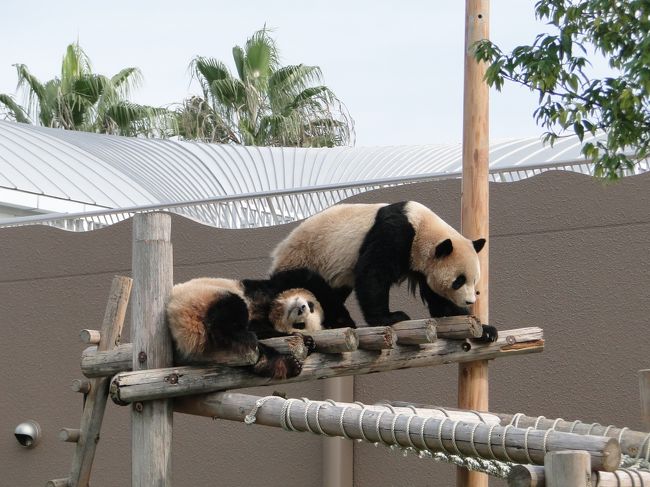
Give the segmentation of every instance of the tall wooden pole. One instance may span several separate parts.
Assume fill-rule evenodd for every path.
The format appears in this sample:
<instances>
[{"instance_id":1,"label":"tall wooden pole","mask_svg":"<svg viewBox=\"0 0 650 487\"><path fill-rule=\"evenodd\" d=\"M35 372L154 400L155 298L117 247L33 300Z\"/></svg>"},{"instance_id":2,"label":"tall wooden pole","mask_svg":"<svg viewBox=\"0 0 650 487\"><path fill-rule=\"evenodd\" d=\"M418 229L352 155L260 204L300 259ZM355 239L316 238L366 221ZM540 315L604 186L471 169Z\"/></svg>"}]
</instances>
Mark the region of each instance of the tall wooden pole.
<instances>
[{"instance_id":1,"label":"tall wooden pole","mask_svg":"<svg viewBox=\"0 0 650 487\"><path fill-rule=\"evenodd\" d=\"M323 438L323 462L322 481L321 485L324 487L353 487L353 442L342 438ZM336 377L324 380L324 396L339 402L354 402L354 377Z\"/></svg>"},{"instance_id":2,"label":"tall wooden pole","mask_svg":"<svg viewBox=\"0 0 650 487\"><path fill-rule=\"evenodd\" d=\"M173 281L172 250L170 239L171 219L168 214L157 213L136 214L133 224L133 250L132 261L134 285L133 289L132 314L133 370L139 370L169 367L173 365L171 336L166 325L164 314L165 303L170 295ZM169 399L132 403L132 487L171 487L171 458L173 405Z\"/></svg>"},{"instance_id":3,"label":"tall wooden pole","mask_svg":"<svg viewBox=\"0 0 650 487\"><path fill-rule=\"evenodd\" d=\"M641 412L642 424L646 431L650 431L650 369L639 370L639 382L641 406Z\"/></svg>"},{"instance_id":4,"label":"tall wooden pole","mask_svg":"<svg viewBox=\"0 0 650 487\"><path fill-rule=\"evenodd\" d=\"M481 266L481 278L477 287L481 294L472 311L483 323L488 323L489 290L488 285L489 227L489 189L488 182L489 160L489 89L484 80L485 66L476 62L470 50L475 42L489 37L489 0L466 0L465 26L463 132L463 166L462 191L461 232L470 239L487 238L487 244L479 254ZM460 408L486 411L488 407L488 369L487 360L459 364L458 391L458 404ZM487 475L459 468L457 472L457 487L483 487L488 485Z\"/></svg>"}]
</instances>

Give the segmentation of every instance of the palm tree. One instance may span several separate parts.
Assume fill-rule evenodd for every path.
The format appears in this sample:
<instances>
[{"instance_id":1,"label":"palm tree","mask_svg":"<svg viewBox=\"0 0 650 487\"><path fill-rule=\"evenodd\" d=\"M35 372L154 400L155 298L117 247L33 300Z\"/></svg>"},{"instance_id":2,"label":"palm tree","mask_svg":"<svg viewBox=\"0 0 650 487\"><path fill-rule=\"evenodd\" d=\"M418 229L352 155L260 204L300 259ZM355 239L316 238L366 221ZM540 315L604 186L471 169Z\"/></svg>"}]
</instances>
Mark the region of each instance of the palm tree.
<instances>
[{"instance_id":1,"label":"palm tree","mask_svg":"<svg viewBox=\"0 0 650 487\"><path fill-rule=\"evenodd\" d=\"M131 67L123 69L111 77L93 73L89 58L77 42L69 45L62 60L61 75L45 82L36 78L24 64L16 64L18 79L18 88L25 91L26 107L21 107L10 95L0 94L0 103L4 108L5 116L19 122L30 123L36 122L42 126L85 131L133 136L140 135L165 135L169 130L170 115L166 110L133 103L127 100L131 91L140 84L142 77L138 68Z\"/></svg>"},{"instance_id":2,"label":"palm tree","mask_svg":"<svg viewBox=\"0 0 650 487\"><path fill-rule=\"evenodd\" d=\"M185 100L177 111L179 134L182 138L224 143L267 146L288 146L319 147L351 144L354 136L353 122L345 107L328 87L318 84L322 77L321 69L316 66L296 65L280 66L278 50L267 29L263 28L252 35L247 41L244 48L236 46L232 49L237 76L233 76L224 63L213 58L198 56L190 63L190 70L202 87L202 96L193 96Z\"/></svg>"}]
</instances>

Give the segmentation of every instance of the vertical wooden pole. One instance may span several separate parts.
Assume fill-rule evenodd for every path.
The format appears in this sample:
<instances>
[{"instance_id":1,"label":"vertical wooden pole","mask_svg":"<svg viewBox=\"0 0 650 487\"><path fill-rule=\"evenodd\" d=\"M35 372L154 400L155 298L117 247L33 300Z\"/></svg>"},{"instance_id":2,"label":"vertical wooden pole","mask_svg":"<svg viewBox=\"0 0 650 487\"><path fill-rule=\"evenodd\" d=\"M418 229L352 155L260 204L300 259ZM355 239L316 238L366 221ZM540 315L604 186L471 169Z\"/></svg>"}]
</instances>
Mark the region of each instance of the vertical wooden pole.
<instances>
[{"instance_id":1,"label":"vertical wooden pole","mask_svg":"<svg viewBox=\"0 0 650 487\"><path fill-rule=\"evenodd\" d=\"M172 248L170 240L171 220L169 214L157 213L136 214L133 223L133 253L132 261L134 285L132 307L133 371L173 366L171 338L165 320L164 307L172 288L173 278ZM171 458L173 406L171 400L156 400L132 404L132 487L171 487Z\"/></svg>"},{"instance_id":2,"label":"vertical wooden pole","mask_svg":"<svg viewBox=\"0 0 650 487\"><path fill-rule=\"evenodd\" d=\"M489 0L466 0L465 25L464 101L463 108L463 166L462 189L461 232L470 239L486 238L488 242L479 254L481 269L481 278L477 287L481 294L472 311L483 323L488 323L489 288L488 284L489 228L489 185L488 181L489 163L489 89L484 80L486 65L477 63L472 54L472 47L475 42L489 37ZM487 361L477 361L459 365L458 386L458 404L460 408L486 411L488 407L488 368ZM483 487L488 485L487 475L461 468L457 469L457 487Z\"/></svg>"},{"instance_id":3,"label":"vertical wooden pole","mask_svg":"<svg viewBox=\"0 0 650 487\"><path fill-rule=\"evenodd\" d=\"M342 438L323 438L323 460L322 487L353 487L353 441ZM335 401L350 402L354 402L354 378L352 377L341 377L326 379L324 382L324 396Z\"/></svg>"},{"instance_id":4,"label":"vertical wooden pole","mask_svg":"<svg viewBox=\"0 0 650 487\"><path fill-rule=\"evenodd\" d=\"M650 431L650 369L639 370L639 386L640 390L641 412L642 423L645 431Z\"/></svg>"},{"instance_id":5,"label":"vertical wooden pole","mask_svg":"<svg viewBox=\"0 0 650 487\"><path fill-rule=\"evenodd\" d=\"M592 487L591 478L592 473L591 468L591 461L589 453L582 451L560 451L547 453L544 462L544 474L546 487Z\"/></svg>"}]
</instances>

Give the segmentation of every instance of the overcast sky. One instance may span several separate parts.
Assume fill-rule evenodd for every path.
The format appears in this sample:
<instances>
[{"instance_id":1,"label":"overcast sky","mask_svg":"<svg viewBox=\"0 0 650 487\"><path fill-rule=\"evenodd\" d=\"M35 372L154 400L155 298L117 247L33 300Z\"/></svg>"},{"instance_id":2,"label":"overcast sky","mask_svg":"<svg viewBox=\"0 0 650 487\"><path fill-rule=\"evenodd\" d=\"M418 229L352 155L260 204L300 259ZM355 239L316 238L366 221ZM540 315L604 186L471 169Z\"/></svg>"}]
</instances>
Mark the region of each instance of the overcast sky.
<instances>
[{"instance_id":1,"label":"overcast sky","mask_svg":"<svg viewBox=\"0 0 650 487\"><path fill-rule=\"evenodd\" d=\"M190 82L187 66L195 55L211 56L223 60L234 71L230 49L235 45L243 45L250 34L265 24L273 29L284 64L302 63L321 66L326 83L347 106L355 122L358 146L460 142L462 132L462 106L464 19L464 2L460 0L435 1L331 0L291 1L287 0L193 1L151 0L99 2L63 0L51 1L12 1L3 5L3 26L0 32L0 93L16 93L15 63L25 63L39 79L46 80L58 75L65 46L78 38L97 72L110 75L127 66L138 66L142 71L145 83L134 94L133 101L155 105L169 105L199 91ZM532 116L537 97L521 87L507 86L503 93L491 92L491 139L540 135L542 130L535 125ZM534 19L534 0L491 0L491 38L505 49L529 42L545 27Z\"/></svg>"}]
</instances>

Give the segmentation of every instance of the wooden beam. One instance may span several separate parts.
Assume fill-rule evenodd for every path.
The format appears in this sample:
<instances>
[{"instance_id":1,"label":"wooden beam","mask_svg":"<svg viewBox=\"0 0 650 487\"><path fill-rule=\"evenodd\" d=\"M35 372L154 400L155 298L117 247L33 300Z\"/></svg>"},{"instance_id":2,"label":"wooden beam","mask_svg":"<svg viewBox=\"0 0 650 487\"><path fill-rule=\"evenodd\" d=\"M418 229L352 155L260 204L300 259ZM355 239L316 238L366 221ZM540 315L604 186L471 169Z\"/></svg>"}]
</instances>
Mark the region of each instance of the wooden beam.
<instances>
[{"instance_id":1,"label":"wooden beam","mask_svg":"<svg viewBox=\"0 0 650 487\"><path fill-rule=\"evenodd\" d=\"M359 348L366 350L382 350L394 348L397 343L397 336L392 327L388 326L378 326L374 327L368 327L355 329L359 340Z\"/></svg>"},{"instance_id":2,"label":"wooden beam","mask_svg":"<svg viewBox=\"0 0 650 487\"><path fill-rule=\"evenodd\" d=\"M604 436L617 439L620 444L622 453L635 457L639 456L644 458L650 454L650 444L646 440L649 433L631 430L627 428L620 428L612 425L606 426L596 423L583 422L579 420L566 420L559 418L546 418L542 416L529 416L519 413L515 415L509 413L483 412L479 418L477 414L475 418L478 422L483 418L497 418L499 425L504 426L511 424L520 428L532 428L540 430L553 429L557 431L566 432L582 435ZM400 401L382 401L397 407L415 407L423 410L430 409L441 409L453 415L455 411L465 411L461 409L443 408L433 405Z\"/></svg>"},{"instance_id":3,"label":"wooden beam","mask_svg":"<svg viewBox=\"0 0 650 487\"><path fill-rule=\"evenodd\" d=\"M121 372L132 370L133 344L125 343L109 351L99 352L96 347L89 347L82 352L81 365L82 372L87 378L96 377L111 376ZM358 344L357 330L346 329L328 330L309 333L314 337L317 351L327 353L338 353L356 349ZM209 365L218 364L233 367L251 365L256 363L259 355L257 349L246 353L242 353L225 350L219 350L198 360L178 360L175 365ZM260 340L261 343L275 349L281 353L289 353L301 360L306 359L307 353L303 340L295 336L284 336Z\"/></svg>"},{"instance_id":4,"label":"wooden beam","mask_svg":"<svg viewBox=\"0 0 650 487\"><path fill-rule=\"evenodd\" d=\"M472 47L476 41L489 38L489 0L466 0L465 5L464 89L463 108L463 142L462 153L463 165L461 211L461 232L470 239L487 238L487 243L479 254L481 274L477 287L481 294L471 312L483 323L489 323L488 306L489 302L488 269L490 240L489 233L489 90L484 78L486 66L477 62L472 54ZM484 411L488 409L488 361L461 363L458 370L458 404L460 408ZM487 475L460 468L457 471L457 487L487 487Z\"/></svg>"},{"instance_id":5,"label":"wooden beam","mask_svg":"<svg viewBox=\"0 0 650 487\"><path fill-rule=\"evenodd\" d=\"M433 320L410 320L393 324L392 327L397 336L397 342L401 345L417 345L435 342L437 336L437 332Z\"/></svg>"},{"instance_id":6,"label":"wooden beam","mask_svg":"<svg viewBox=\"0 0 650 487\"><path fill-rule=\"evenodd\" d=\"M544 463L545 479L547 487L592 487L591 476L592 471L591 466L591 459L589 453L585 451L555 451L546 454Z\"/></svg>"},{"instance_id":7,"label":"wooden beam","mask_svg":"<svg viewBox=\"0 0 650 487\"><path fill-rule=\"evenodd\" d=\"M82 343L89 344L98 344L101 339L101 333L99 330L85 329L80 330L80 339Z\"/></svg>"},{"instance_id":8,"label":"wooden beam","mask_svg":"<svg viewBox=\"0 0 650 487\"><path fill-rule=\"evenodd\" d=\"M612 472L595 471L591 473L592 481L592 485L596 487L642 487L650 485L650 473L646 470L627 469L623 470L616 470ZM544 468L543 466L529 465L514 465L508 477L508 487L546 487Z\"/></svg>"},{"instance_id":9,"label":"wooden beam","mask_svg":"<svg viewBox=\"0 0 650 487\"><path fill-rule=\"evenodd\" d=\"M431 344L418 347L402 346L380 352L359 350L345 354L313 354L305 360L301 375L282 381L258 376L242 368L230 368L222 366L198 367L185 366L119 373L114 377L111 387L111 397L118 404L210 392L228 389L292 382L298 382L333 377L362 374L414 367L419 367L485 359L490 359L542 351L544 347L543 332L539 327L502 331L498 340L493 343L475 343L469 351L464 350L465 341L455 340L438 340Z\"/></svg>"},{"instance_id":10,"label":"wooden beam","mask_svg":"<svg viewBox=\"0 0 650 487\"><path fill-rule=\"evenodd\" d=\"M340 328L336 329L331 329L315 331L306 331L301 333L311 336L314 340L315 348L315 352L326 353L338 353L354 351L358 348L359 340L355 330L350 328Z\"/></svg>"},{"instance_id":11,"label":"wooden beam","mask_svg":"<svg viewBox=\"0 0 650 487\"><path fill-rule=\"evenodd\" d=\"M120 372L132 370L133 354L133 344L129 343L124 343L112 350L102 352L98 351L96 347L88 347L82 352L81 363L81 371L88 378L112 376ZM208 364L219 364L231 366L242 366L255 364L258 359L258 350L251 350L250 352L244 353L237 353L230 351L217 351L196 362L179 360L179 364L187 365Z\"/></svg>"},{"instance_id":12,"label":"wooden beam","mask_svg":"<svg viewBox=\"0 0 650 487\"><path fill-rule=\"evenodd\" d=\"M173 362L172 340L165 318L165 304L171 292L173 281L172 245L170 241L171 227L171 216L163 213L144 213L135 215L133 221L133 256L132 261L134 284L134 296L132 313L133 371L146 372L150 369L158 369L171 366ZM132 487L170 487L172 478L171 465L172 429L173 408L169 400L156 400L134 405L131 413L132 449Z\"/></svg>"},{"instance_id":13,"label":"wooden beam","mask_svg":"<svg viewBox=\"0 0 650 487\"><path fill-rule=\"evenodd\" d=\"M544 463L545 453L567 450L582 450L588 453L594 469L611 471L617 469L621 457L619 445L615 439L571 434L554 431L530 430L454 420L430 416L421 416L406 408L393 412L389 408L378 406L367 406L364 413L359 405L351 403L337 403L333 405L325 401L288 400L275 396L261 397L228 392L175 400L175 410L179 412L243 422L247 416L251 422L251 412L255 410L255 424L277 427L292 425L291 429L297 431L312 431L329 435L416 448L475 456L488 459L495 458L504 461ZM567 487L573 484L563 484Z\"/></svg>"}]
</instances>

